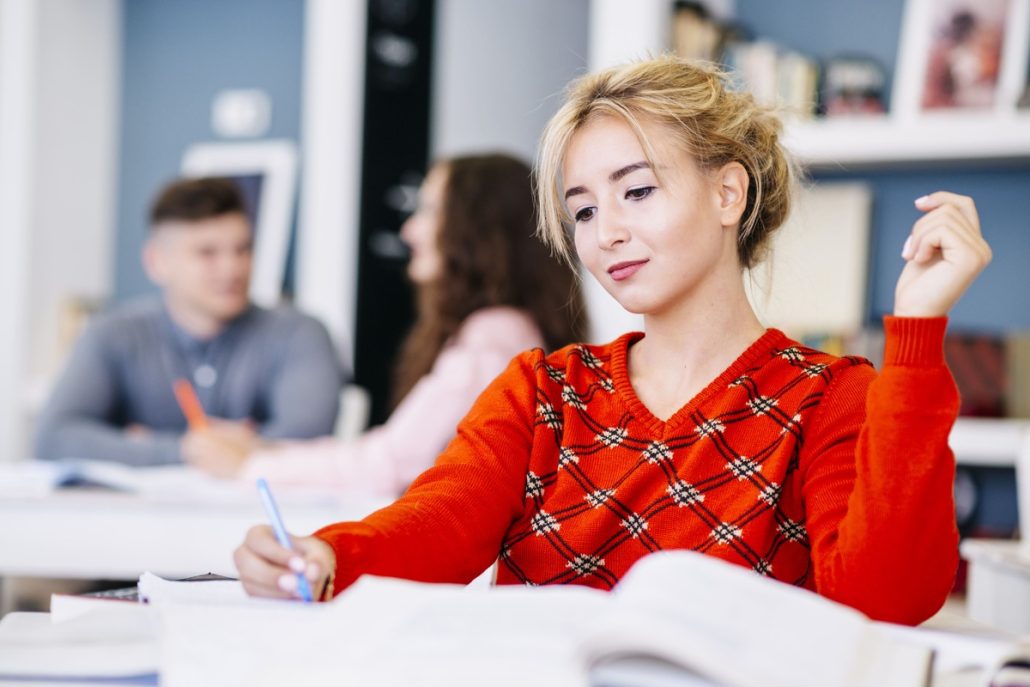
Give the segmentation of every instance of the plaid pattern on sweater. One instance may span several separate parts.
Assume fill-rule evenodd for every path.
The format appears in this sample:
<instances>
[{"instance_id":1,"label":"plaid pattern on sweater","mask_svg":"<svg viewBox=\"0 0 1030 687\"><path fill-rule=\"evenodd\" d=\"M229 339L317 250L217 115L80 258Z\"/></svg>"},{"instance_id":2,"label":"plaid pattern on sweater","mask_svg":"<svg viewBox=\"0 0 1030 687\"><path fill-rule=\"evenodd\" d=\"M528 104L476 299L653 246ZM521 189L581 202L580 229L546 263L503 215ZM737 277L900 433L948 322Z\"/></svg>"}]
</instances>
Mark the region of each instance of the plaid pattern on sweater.
<instances>
[{"instance_id":1,"label":"plaid pattern on sweater","mask_svg":"<svg viewBox=\"0 0 1030 687\"><path fill-rule=\"evenodd\" d=\"M825 390L837 375L868 362L855 358L836 359L794 343L772 329L668 422L661 422L636 401L628 381L627 350L636 335L625 336L607 350L583 346L572 347L563 356L537 362L537 430L540 443L551 439L557 451L535 453L526 477L526 513L503 540L499 581L531 584L578 583L610 589L639 557L661 549L691 549L709 553L798 585L811 583L810 544L806 530L802 497L796 478L804 432Z\"/></svg>"},{"instance_id":2,"label":"plaid pattern on sweater","mask_svg":"<svg viewBox=\"0 0 1030 687\"><path fill-rule=\"evenodd\" d=\"M951 490L953 460L945 442L957 409L957 395L941 356L944 320L887 319L885 369L878 379L866 360L837 358L804 347L771 329L684 407L664 422L653 416L633 392L627 368L629 346L642 335L629 334L606 346L572 346L545 357L539 350L520 355L480 398L435 466L421 476L398 502L358 523L339 523L316 533L335 548L340 588L364 572L430 581L467 582L499 556L497 583L545 584L572 583L610 589L637 559L659 549L687 548L705 552L792 584L802 585L882 619L917 623L938 609L949 589L958 555Z\"/></svg>"}]
</instances>

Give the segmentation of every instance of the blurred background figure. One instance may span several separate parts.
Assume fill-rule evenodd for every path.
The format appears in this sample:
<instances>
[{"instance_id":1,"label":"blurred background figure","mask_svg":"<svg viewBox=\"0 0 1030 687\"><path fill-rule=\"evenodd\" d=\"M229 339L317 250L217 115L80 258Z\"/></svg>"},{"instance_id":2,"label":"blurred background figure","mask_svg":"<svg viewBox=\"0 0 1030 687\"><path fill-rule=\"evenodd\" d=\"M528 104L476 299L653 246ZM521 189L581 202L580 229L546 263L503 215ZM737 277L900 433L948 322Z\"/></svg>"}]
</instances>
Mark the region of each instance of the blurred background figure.
<instances>
[{"instance_id":1,"label":"blurred background figure","mask_svg":"<svg viewBox=\"0 0 1030 687\"><path fill-rule=\"evenodd\" d=\"M281 445L254 454L239 473L248 480L261 476L280 484L328 486L383 495L397 495L437 457L478 395L517 353L537 346L550 351L584 337L587 323L577 276L536 239L531 172L527 164L503 154L454 157L433 165L420 189L417 209L402 227L401 236L412 252L406 273L416 289L418 316L403 345L395 368L394 409L387 422L351 442L325 441Z\"/></svg>"},{"instance_id":2,"label":"blurred background figure","mask_svg":"<svg viewBox=\"0 0 1030 687\"><path fill-rule=\"evenodd\" d=\"M175 181L160 191L150 211L150 234L142 255L147 276L160 288L160 294L139 298L98 317L81 336L42 414L37 435L36 457L50 460L66 458L108 460L138 466L187 462L209 472L220 472L222 461L246 455L261 436L270 439L317 437L332 431L338 414L342 372L327 331L318 321L287 306L269 310L253 305L248 296L252 267L253 235L238 188L231 180L213 177ZM190 426L172 391L177 379L190 382L208 419L202 426Z\"/></svg>"}]
</instances>

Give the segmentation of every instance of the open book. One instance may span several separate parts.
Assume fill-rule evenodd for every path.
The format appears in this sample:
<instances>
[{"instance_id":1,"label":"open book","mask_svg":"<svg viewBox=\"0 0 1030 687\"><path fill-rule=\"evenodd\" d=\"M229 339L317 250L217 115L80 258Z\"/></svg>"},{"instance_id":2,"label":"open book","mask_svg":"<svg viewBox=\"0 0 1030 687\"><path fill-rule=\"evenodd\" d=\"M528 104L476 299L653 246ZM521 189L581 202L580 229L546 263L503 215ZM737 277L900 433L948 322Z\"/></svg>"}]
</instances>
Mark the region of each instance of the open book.
<instances>
[{"instance_id":1,"label":"open book","mask_svg":"<svg viewBox=\"0 0 1030 687\"><path fill-rule=\"evenodd\" d=\"M152 604L128 609L125 602L99 601L48 618L45 614L9 614L0 624L0 676L115 677L165 685L440 685L645 687L752 686L828 687L1025 686L1030 649L997 637L932 631L873 623L859 613L816 596L700 554L667 551L640 561L611 594L576 586L468 588L365 576L331 604L310 604L247 598L238 582L168 582L145 574L139 588Z\"/></svg>"},{"instance_id":2,"label":"open book","mask_svg":"<svg viewBox=\"0 0 1030 687\"><path fill-rule=\"evenodd\" d=\"M215 610L208 604L170 604L163 612L164 643L162 685L191 685L205 677L226 685L321 684L518 685L721 685L729 687L922 687L930 681L932 649L890 635L856 611L704 555L687 552L663 552L640 561L611 594L581 587L500 587L484 590L365 577L332 603L324 605L284 604L260 607L228 605Z\"/></svg>"}]
</instances>

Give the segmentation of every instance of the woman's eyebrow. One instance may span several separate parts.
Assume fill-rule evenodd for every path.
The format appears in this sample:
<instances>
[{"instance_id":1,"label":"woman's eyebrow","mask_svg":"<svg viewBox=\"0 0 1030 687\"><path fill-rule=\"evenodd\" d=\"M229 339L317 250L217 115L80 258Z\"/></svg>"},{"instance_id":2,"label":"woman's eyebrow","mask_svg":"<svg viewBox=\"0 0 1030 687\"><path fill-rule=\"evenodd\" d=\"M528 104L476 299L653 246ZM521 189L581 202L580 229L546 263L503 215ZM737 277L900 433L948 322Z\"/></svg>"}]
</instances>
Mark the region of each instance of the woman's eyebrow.
<instances>
[{"instance_id":1,"label":"woman's eyebrow","mask_svg":"<svg viewBox=\"0 0 1030 687\"><path fill-rule=\"evenodd\" d=\"M645 160L633 163L625 166L615 171L609 175L609 181L613 183L618 181L630 173L639 169L651 168L651 164Z\"/></svg>"},{"instance_id":2,"label":"woman's eyebrow","mask_svg":"<svg viewBox=\"0 0 1030 687\"><path fill-rule=\"evenodd\" d=\"M611 183L615 183L632 172L641 169L646 169L651 168L651 164L645 160L629 164L612 172L608 178ZM566 200L572 196L584 193L586 192L586 188L582 186L577 186L571 188L566 191L564 196Z\"/></svg>"}]
</instances>

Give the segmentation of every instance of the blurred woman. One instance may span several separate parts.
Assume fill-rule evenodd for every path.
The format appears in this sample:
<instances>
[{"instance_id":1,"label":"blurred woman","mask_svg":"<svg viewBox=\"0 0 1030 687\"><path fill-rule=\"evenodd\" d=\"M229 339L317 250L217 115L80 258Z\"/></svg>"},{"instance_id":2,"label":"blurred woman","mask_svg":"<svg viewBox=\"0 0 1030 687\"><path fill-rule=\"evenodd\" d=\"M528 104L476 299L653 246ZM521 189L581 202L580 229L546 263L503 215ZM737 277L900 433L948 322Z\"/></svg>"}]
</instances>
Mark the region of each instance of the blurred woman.
<instances>
[{"instance_id":1,"label":"blurred woman","mask_svg":"<svg viewBox=\"0 0 1030 687\"><path fill-rule=\"evenodd\" d=\"M407 272L417 291L418 318L401 349L395 376L394 409L387 422L349 443L331 439L285 444L252 455L239 472L247 480L262 476L274 484L327 486L374 495L397 495L438 456L479 394L516 354L532 348L552 351L585 336L585 310L576 276L536 238L531 170L525 163L503 154L454 157L432 166L420 190L417 210L402 226L401 236L412 252Z\"/></svg>"}]
</instances>

